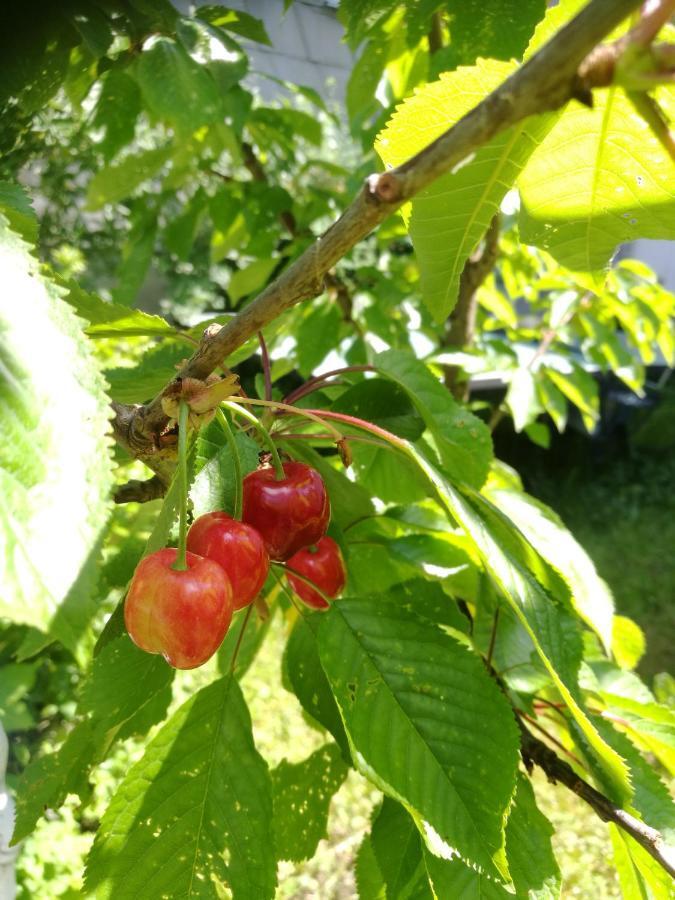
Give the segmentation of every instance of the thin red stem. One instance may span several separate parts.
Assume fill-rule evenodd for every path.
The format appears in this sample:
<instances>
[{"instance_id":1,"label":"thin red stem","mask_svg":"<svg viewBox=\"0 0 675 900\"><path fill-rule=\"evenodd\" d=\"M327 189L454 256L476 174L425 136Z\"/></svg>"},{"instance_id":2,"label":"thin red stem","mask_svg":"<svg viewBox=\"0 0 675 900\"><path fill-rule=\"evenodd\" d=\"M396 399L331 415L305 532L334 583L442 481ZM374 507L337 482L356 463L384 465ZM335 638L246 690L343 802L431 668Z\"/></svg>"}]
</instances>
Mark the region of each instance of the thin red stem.
<instances>
[{"instance_id":1,"label":"thin red stem","mask_svg":"<svg viewBox=\"0 0 675 900\"><path fill-rule=\"evenodd\" d=\"M550 742L564 753L576 763L579 767L584 768L582 761L580 760L559 741L534 719L528 715L523 711L516 708L517 713L534 728L544 735Z\"/></svg>"},{"instance_id":2,"label":"thin red stem","mask_svg":"<svg viewBox=\"0 0 675 900\"><path fill-rule=\"evenodd\" d=\"M364 365L356 365L344 367L314 376L288 394L284 399L284 402L290 404L316 389L321 383L333 377L351 372L357 372L374 371L374 367L366 364Z\"/></svg>"}]
</instances>

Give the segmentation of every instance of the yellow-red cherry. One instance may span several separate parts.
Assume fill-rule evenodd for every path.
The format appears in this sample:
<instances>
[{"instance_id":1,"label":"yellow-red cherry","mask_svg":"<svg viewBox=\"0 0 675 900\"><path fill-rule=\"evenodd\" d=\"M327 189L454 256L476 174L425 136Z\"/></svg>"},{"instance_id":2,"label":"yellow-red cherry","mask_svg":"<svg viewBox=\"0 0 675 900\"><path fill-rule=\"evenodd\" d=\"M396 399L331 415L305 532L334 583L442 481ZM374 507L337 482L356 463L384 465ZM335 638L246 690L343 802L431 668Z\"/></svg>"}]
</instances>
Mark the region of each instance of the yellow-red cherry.
<instances>
[{"instance_id":1,"label":"yellow-red cherry","mask_svg":"<svg viewBox=\"0 0 675 900\"><path fill-rule=\"evenodd\" d=\"M173 568L178 552L175 548L166 548L146 556L137 566L125 601L124 614L126 628L132 640L142 649L151 653L161 653L170 665L179 669L190 669L202 665L216 652L227 633L234 609L231 585L225 572L218 563L188 552L186 556L187 569L179 570Z\"/></svg>"},{"instance_id":2,"label":"yellow-red cherry","mask_svg":"<svg viewBox=\"0 0 675 900\"><path fill-rule=\"evenodd\" d=\"M203 515L196 519L188 531L187 540L187 550L215 561L224 569L231 583L235 610L239 610L253 601L265 583L269 568L269 559L263 539L256 529L245 523L234 519L223 511L215 511Z\"/></svg>"}]
</instances>

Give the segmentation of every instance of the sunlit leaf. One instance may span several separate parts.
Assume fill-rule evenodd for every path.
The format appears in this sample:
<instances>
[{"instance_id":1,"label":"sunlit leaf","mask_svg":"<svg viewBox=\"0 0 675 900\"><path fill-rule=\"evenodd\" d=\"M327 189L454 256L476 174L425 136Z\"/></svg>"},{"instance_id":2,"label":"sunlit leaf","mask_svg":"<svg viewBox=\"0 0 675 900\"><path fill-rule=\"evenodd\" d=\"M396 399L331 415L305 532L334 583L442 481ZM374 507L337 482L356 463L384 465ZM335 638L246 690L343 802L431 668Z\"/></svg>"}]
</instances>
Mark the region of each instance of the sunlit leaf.
<instances>
[{"instance_id":1,"label":"sunlit leaf","mask_svg":"<svg viewBox=\"0 0 675 900\"><path fill-rule=\"evenodd\" d=\"M428 844L440 853L448 846L496 878L507 878L502 821L514 788L518 741L513 714L479 658L427 621L392 605L357 599L343 599L321 618L319 633L320 656L344 720L356 767L387 794L405 803L416 818Z\"/></svg>"},{"instance_id":2,"label":"sunlit leaf","mask_svg":"<svg viewBox=\"0 0 675 900\"><path fill-rule=\"evenodd\" d=\"M106 811L88 859L85 890L101 898L160 897L168 892L190 898L215 896L228 887L236 900L265 900L274 896L276 870L272 839L272 793L269 773L253 742L249 712L236 681L228 676L195 693L174 715L146 748L144 756L130 769Z\"/></svg>"},{"instance_id":3,"label":"sunlit leaf","mask_svg":"<svg viewBox=\"0 0 675 900\"><path fill-rule=\"evenodd\" d=\"M618 244L640 238L675 238L675 227L673 223L675 164L647 124L637 113L621 88L595 92L592 109L579 103L568 104L558 122L532 156L519 181L522 200L520 227L523 240L548 250L558 261L572 269L592 273L604 267ZM674 118L675 98L670 88L656 90L655 95L667 118Z\"/></svg>"},{"instance_id":4,"label":"sunlit leaf","mask_svg":"<svg viewBox=\"0 0 675 900\"><path fill-rule=\"evenodd\" d=\"M31 625L62 640L75 653L88 638L88 625L96 610L95 597L88 592L96 576L92 554L104 530L108 514L108 497L112 482L108 434L109 409L100 373L82 333L82 323L62 299L60 289L41 274L26 245L6 227L6 222L0 215L0 267L4 289L0 315L2 378L0 385L0 415L3 438L0 450L0 483L3 497L0 542L3 575L0 590L0 616L12 621ZM55 536L66 534L68 540L55 540ZM71 603L61 606L70 597Z\"/></svg>"},{"instance_id":5,"label":"sunlit leaf","mask_svg":"<svg viewBox=\"0 0 675 900\"><path fill-rule=\"evenodd\" d=\"M311 858L315 852L319 841L326 836L328 809L332 798L346 777L348 769L337 746L331 743L325 745L300 763L290 763L284 760L271 772L274 802L276 850L279 859L298 861Z\"/></svg>"},{"instance_id":6,"label":"sunlit leaf","mask_svg":"<svg viewBox=\"0 0 675 900\"><path fill-rule=\"evenodd\" d=\"M536 146L544 137L553 121L550 115L544 115L524 122L498 135L418 194L413 201L409 219L409 229L420 268L423 299L436 321L442 321L451 312L457 300L460 276L467 260L486 231L504 196L513 185ZM438 81L427 84L400 106L376 142L376 150L387 167L396 166L406 161L429 144L458 120L513 72L514 64L481 59L475 66L443 74Z\"/></svg>"}]
</instances>

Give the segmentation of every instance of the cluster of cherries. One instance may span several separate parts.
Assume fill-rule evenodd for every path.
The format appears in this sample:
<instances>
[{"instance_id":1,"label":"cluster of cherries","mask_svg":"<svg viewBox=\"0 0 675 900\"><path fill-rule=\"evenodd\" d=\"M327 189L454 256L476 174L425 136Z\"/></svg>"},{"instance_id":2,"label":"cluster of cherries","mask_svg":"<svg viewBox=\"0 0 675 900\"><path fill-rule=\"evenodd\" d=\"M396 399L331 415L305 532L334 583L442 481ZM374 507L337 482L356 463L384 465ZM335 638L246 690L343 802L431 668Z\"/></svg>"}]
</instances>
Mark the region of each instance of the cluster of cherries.
<instances>
[{"instance_id":1,"label":"cluster of cherries","mask_svg":"<svg viewBox=\"0 0 675 900\"><path fill-rule=\"evenodd\" d=\"M125 603L125 624L131 639L144 651L162 654L174 668L189 669L205 663L217 650L227 633L234 612L252 603L267 579L270 561L286 562L288 581L299 598L313 608L327 609L327 597L335 598L345 585L345 566L337 543L325 535L330 516L330 503L323 480L317 471L306 464L292 461L283 464L284 478L278 478L273 467L263 467L244 477L242 522L218 510L195 519L187 534L186 569L175 568L179 550L167 548L148 555L137 565Z\"/></svg>"}]
</instances>

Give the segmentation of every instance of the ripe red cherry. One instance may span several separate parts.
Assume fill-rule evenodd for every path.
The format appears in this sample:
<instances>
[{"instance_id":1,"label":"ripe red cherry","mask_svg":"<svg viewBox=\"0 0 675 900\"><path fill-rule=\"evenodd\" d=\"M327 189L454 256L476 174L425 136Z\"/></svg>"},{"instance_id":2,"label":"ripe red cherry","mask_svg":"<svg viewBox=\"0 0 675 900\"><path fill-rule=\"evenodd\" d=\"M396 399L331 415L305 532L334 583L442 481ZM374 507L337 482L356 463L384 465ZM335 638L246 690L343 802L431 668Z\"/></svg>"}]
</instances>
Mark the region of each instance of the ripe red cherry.
<instances>
[{"instance_id":1,"label":"ripe red cherry","mask_svg":"<svg viewBox=\"0 0 675 900\"><path fill-rule=\"evenodd\" d=\"M336 597L344 586L346 578L344 561L339 546L332 538L325 536L313 547L305 548L294 555L287 563L288 568L297 571L313 582L326 594L332 598ZM327 609L329 605L323 597L305 582L288 573L288 582L303 602L317 609Z\"/></svg>"},{"instance_id":2,"label":"ripe red cherry","mask_svg":"<svg viewBox=\"0 0 675 900\"><path fill-rule=\"evenodd\" d=\"M194 553L215 561L224 569L231 583L233 594L234 609L238 610L248 605L258 594L265 582L269 567L269 559L262 537L253 527L232 518L224 512L216 511L204 515L195 520L187 534L187 549Z\"/></svg>"},{"instance_id":3,"label":"ripe red cherry","mask_svg":"<svg viewBox=\"0 0 675 900\"><path fill-rule=\"evenodd\" d=\"M176 548L166 548L143 558L136 568L124 607L125 624L131 639L142 649L151 653L161 653L172 667L183 669L195 668L208 660L222 643L231 621L233 610L232 589L225 571L215 562L190 553L186 554L187 569L181 571L171 568L177 556Z\"/></svg>"},{"instance_id":4,"label":"ripe red cherry","mask_svg":"<svg viewBox=\"0 0 675 900\"><path fill-rule=\"evenodd\" d=\"M277 481L274 469L270 467L257 470L247 475L243 481L243 520L254 527L262 536L271 559L285 561L302 548L318 542L325 533L330 517L330 504L323 480L317 471L302 462L285 462L283 466L285 477Z\"/></svg>"}]
</instances>

